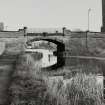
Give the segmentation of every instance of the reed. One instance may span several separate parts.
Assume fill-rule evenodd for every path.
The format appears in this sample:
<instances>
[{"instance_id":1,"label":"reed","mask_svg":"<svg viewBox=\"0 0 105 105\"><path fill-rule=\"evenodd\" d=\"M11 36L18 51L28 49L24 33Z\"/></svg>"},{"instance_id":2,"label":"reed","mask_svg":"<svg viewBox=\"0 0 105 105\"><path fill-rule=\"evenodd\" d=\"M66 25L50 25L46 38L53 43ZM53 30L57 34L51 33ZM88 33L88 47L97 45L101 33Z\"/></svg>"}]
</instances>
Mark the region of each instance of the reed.
<instances>
[{"instance_id":1,"label":"reed","mask_svg":"<svg viewBox=\"0 0 105 105\"><path fill-rule=\"evenodd\" d=\"M27 55L21 55L18 60L17 62L16 69L13 76L13 81L9 89L11 105L52 105L103 105L103 87L99 84L97 84L96 75L94 74L88 74L88 75L84 73L77 73L75 76L71 77L70 75L70 81L68 78L67 82L65 78L65 80L58 80L56 79L52 81L49 81L48 78L50 78L50 77L44 74L42 70L41 72L40 65L37 64L39 63L34 64L33 61L33 60L30 55L26 54Z\"/></svg>"}]
</instances>

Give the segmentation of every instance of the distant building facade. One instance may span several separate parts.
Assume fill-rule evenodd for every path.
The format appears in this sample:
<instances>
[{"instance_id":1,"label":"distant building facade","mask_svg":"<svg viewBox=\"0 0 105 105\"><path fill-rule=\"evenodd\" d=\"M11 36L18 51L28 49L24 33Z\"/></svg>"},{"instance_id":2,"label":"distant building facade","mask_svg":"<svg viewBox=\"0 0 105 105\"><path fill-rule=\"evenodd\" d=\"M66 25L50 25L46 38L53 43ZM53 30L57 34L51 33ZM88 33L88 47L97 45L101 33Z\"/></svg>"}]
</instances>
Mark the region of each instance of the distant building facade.
<instances>
[{"instance_id":1,"label":"distant building facade","mask_svg":"<svg viewBox=\"0 0 105 105\"><path fill-rule=\"evenodd\" d=\"M102 0L102 23L101 32L105 32L105 0Z\"/></svg>"}]
</instances>

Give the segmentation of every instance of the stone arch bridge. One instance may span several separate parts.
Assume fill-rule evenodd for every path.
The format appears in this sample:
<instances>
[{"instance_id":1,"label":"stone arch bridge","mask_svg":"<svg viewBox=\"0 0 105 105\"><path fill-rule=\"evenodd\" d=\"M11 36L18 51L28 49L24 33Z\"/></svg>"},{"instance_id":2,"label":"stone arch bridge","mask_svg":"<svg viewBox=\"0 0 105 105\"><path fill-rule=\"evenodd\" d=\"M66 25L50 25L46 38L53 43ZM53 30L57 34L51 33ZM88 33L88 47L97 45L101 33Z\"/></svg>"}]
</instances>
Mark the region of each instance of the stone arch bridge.
<instances>
[{"instance_id":1,"label":"stone arch bridge","mask_svg":"<svg viewBox=\"0 0 105 105\"><path fill-rule=\"evenodd\" d=\"M65 51L66 46L65 48L66 43L65 45L66 41L63 39L66 39L62 36L39 36L29 37L28 35L26 42L27 45L33 42L38 41L45 41L55 43L53 44L57 45L57 51L54 52L54 53L57 57L57 64L51 67L52 69L64 66L65 65L65 61L63 55Z\"/></svg>"},{"instance_id":2,"label":"stone arch bridge","mask_svg":"<svg viewBox=\"0 0 105 105\"><path fill-rule=\"evenodd\" d=\"M57 34L48 34L42 33L44 34L38 34L38 35L34 33L27 33L25 37L26 37L26 43L29 43L33 41L43 40L51 42L56 44L58 48L58 50L59 50L63 49L61 50L66 51L69 47L70 36L64 36L64 35L59 33ZM63 48L61 48L61 47L62 47Z\"/></svg>"}]
</instances>

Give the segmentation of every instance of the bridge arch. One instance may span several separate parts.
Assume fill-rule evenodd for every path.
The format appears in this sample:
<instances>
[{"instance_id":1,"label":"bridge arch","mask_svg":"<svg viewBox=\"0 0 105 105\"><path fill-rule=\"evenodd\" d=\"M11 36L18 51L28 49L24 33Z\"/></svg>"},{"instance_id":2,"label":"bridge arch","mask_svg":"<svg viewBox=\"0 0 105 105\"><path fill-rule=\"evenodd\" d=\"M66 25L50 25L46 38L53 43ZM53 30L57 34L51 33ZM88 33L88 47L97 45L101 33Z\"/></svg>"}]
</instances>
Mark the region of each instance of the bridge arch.
<instances>
[{"instance_id":1,"label":"bridge arch","mask_svg":"<svg viewBox=\"0 0 105 105\"><path fill-rule=\"evenodd\" d=\"M28 44L35 41L40 41L41 40L51 42L57 45L57 52L61 52L65 51L65 44L60 40L47 38L35 38L28 40L26 43Z\"/></svg>"},{"instance_id":2,"label":"bridge arch","mask_svg":"<svg viewBox=\"0 0 105 105\"><path fill-rule=\"evenodd\" d=\"M53 52L55 53L53 54L57 56L57 64L56 64L49 68L55 69L61 67L65 65L65 60L63 56L63 52L65 51L65 44L60 40L47 38L34 38L29 40L25 43L28 44L29 44L35 41L42 41L40 40L45 41L51 42L57 45L57 51Z\"/></svg>"}]
</instances>

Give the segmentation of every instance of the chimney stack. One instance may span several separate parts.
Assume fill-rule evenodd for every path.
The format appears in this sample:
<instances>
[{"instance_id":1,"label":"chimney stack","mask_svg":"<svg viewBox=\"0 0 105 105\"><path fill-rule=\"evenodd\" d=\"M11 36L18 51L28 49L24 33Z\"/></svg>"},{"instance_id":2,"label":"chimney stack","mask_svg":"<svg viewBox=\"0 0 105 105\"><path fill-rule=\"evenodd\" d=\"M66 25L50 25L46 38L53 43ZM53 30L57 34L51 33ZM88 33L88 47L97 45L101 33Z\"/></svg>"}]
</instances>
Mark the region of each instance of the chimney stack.
<instances>
[{"instance_id":1,"label":"chimney stack","mask_svg":"<svg viewBox=\"0 0 105 105\"><path fill-rule=\"evenodd\" d=\"M105 0L102 0L102 23L101 32L105 32Z\"/></svg>"}]
</instances>

